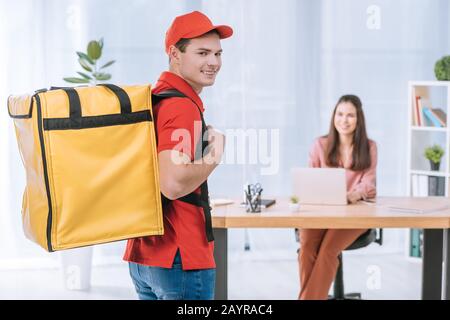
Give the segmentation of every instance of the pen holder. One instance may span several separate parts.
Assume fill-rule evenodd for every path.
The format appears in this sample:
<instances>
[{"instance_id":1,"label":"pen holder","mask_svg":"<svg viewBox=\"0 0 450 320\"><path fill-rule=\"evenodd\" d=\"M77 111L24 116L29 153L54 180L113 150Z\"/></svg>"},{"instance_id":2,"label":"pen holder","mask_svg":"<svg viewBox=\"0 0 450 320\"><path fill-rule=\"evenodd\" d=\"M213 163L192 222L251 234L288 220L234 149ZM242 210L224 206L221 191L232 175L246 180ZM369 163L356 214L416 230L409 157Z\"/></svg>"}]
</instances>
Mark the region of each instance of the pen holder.
<instances>
[{"instance_id":1,"label":"pen holder","mask_svg":"<svg viewBox=\"0 0 450 320\"><path fill-rule=\"evenodd\" d=\"M249 212L253 213L257 213L261 212L261 195L259 194L256 195L252 197L254 198L247 197L246 204L246 211Z\"/></svg>"}]
</instances>

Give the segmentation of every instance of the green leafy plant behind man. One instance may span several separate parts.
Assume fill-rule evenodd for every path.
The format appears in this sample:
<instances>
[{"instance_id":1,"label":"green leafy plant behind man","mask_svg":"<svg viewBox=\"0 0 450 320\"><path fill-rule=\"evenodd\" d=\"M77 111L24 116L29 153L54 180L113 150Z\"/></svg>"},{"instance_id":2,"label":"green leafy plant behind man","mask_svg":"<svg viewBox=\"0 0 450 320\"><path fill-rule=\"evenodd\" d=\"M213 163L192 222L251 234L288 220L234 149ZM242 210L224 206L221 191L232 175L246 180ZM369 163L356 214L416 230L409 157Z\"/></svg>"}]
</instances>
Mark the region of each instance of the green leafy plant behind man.
<instances>
[{"instance_id":1,"label":"green leafy plant behind man","mask_svg":"<svg viewBox=\"0 0 450 320\"><path fill-rule=\"evenodd\" d=\"M99 41L92 40L88 44L86 53L81 52L77 51L78 61L80 65L84 70L84 72L77 72L80 77L66 77L62 79L65 81L71 83L89 83L95 85L99 82L104 81L110 80L112 76L108 73L104 72L104 69L112 65L116 60L112 60L99 67L98 66L99 59L102 55L103 45L103 41L102 37Z\"/></svg>"}]
</instances>

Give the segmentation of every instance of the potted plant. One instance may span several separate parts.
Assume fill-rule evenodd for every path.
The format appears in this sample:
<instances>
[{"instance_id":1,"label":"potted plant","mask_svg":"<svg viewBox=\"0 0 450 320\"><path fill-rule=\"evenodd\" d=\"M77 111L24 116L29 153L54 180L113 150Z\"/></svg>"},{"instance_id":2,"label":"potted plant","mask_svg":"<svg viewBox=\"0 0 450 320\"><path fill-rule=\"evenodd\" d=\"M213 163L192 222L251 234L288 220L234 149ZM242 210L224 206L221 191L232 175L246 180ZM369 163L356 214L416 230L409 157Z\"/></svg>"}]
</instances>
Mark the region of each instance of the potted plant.
<instances>
[{"instance_id":1,"label":"potted plant","mask_svg":"<svg viewBox=\"0 0 450 320\"><path fill-rule=\"evenodd\" d=\"M60 256L64 287L69 290L89 290L90 288L93 251L93 246L60 251ZM65 82L81 84L87 84L95 86L100 81L106 81L111 79L111 74L104 72L104 69L116 62L112 60L99 67L98 63L103 51L103 38L98 41L93 40L88 43L86 53L77 51L78 61L84 72L77 72L80 77L69 77L63 78Z\"/></svg>"},{"instance_id":2,"label":"potted plant","mask_svg":"<svg viewBox=\"0 0 450 320\"><path fill-rule=\"evenodd\" d=\"M298 212L300 207L299 200L297 196L291 196L289 202L289 208L291 212Z\"/></svg>"},{"instance_id":3,"label":"potted plant","mask_svg":"<svg viewBox=\"0 0 450 320\"><path fill-rule=\"evenodd\" d=\"M103 69L108 67L115 63L115 60L111 60L100 67L98 67L98 61L102 55L103 47L103 40L102 38L98 41L93 40L88 43L86 53L81 52L77 51L78 61L80 65L84 70L86 72L77 72L80 77L67 77L62 79L65 81L71 83L87 83L95 86L98 81L103 81L110 80L112 76L108 73L105 73Z\"/></svg>"},{"instance_id":4,"label":"potted plant","mask_svg":"<svg viewBox=\"0 0 450 320\"><path fill-rule=\"evenodd\" d=\"M434 145L426 148L424 154L426 158L430 161L431 169L431 170L435 171L439 170L441 158L442 158L444 154L444 150L438 145L436 144Z\"/></svg>"},{"instance_id":5,"label":"potted plant","mask_svg":"<svg viewBox=\"0 0 450 320\"><path fill-rule=\"evenodd\" d=\"M435 69L434 69L437 80L442 81L449 81L450 79L450 56L445 56L441 58L441 59L437 61L435 65Z\"/></svg>"}]
</instances>

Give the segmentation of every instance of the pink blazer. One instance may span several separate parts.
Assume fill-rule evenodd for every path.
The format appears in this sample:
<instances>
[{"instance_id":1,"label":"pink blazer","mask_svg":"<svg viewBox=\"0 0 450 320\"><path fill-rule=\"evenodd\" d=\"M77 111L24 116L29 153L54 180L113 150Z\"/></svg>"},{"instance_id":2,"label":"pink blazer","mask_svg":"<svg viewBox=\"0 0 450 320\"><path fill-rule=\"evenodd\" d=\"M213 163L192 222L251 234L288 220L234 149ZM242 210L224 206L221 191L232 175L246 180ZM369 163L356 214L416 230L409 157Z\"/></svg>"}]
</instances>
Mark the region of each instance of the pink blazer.
<instances>
[{"instance_id":1,"label":"pink blazer","mask_svg":"<svg viewBox=\"0 0 450 320\"><path fill-rule=\"evenodd\" d=\"M375 141L369 140L371 162L371 166L367 169L360 171L354 171L350 169L352 162L345 164L341 163L339 167L346 169L347 192L360 192L363 199L374 198L376 195L376 177L377 155L377 147ZM315 141L310 151L309 158L309 166L317 168L327 168L325 158L325 154L327 139L323 137L319 137Z\"/></svg>"}]
</instances>

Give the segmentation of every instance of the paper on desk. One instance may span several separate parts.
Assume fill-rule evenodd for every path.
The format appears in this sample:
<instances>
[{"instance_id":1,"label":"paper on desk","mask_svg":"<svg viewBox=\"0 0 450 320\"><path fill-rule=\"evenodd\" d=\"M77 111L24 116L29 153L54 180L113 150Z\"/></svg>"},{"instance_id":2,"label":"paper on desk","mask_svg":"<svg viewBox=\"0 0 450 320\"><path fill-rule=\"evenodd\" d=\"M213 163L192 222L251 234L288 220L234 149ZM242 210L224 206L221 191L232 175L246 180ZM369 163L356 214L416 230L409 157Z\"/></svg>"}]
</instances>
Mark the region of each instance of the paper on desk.
<instances>
[{"instance_id":1,"label":"paper on desk","mask_svg":"<svg viewBox=\"0 0 450 320\"><path fill-rule=\"evenodd\" d=\"M357 202L370 206L376 206L377 204L375 200L373 199L369 199L365 200L360 200Z\"/></svg>"},{"instance_id":2,"label":"paper on desk","mask_svg":"<svg viewBox=\"0 0 450 320\"><path fill-rule=\"evenodd\" d=\"M438 206L427 208L415 208L407 207L391 206L387 206L390 210L403 212L414 213L420 214L431 213L448 209L450 208L450 205L441 205L443 206Z\"/></svg>"},{"instance_id":3,"label":"paper on desk","mask_svg":"<svg viewBox=\"0 0 450 320\"><path fill-rule=\"evenodd\" d=\"M438 212L444 210L450 209L450 199L446 197L404 197L406 198L392 199L387 198L380 200L382 201L377 201L377 205L394 211L410 213L419 214L431 213Z\"/></svg>"},{"instance_id":4,"label":"paper on desk","mask_svg":"<svg viewBox=\"0 0 450 320\"><path fill-rule=\"evenodd\" d=\"M233 200L229 199L211 199L210 202L211 205L214 206L219 206L233 204L234 202Z\"/></svg>"}]
</instances>

